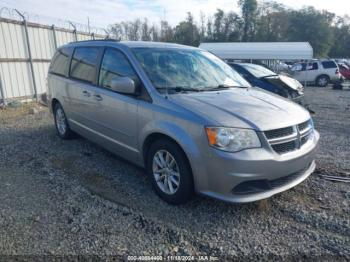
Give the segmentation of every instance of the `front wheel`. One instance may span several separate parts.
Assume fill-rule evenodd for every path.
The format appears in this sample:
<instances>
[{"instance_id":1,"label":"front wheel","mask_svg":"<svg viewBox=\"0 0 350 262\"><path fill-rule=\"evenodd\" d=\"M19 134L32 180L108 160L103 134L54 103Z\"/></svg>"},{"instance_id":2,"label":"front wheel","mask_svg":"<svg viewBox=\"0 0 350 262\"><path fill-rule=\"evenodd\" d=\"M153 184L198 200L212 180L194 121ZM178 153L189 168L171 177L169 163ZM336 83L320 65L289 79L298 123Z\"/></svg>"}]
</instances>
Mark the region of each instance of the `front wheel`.
<instances>
[{"instance_id":1,"label":"front wheel","mask_svg":"<svg viewBox=\"0 0 350 262\"><path fill-rule=\"evenodd\" d=\"M193 181L191 169L186 157L183 152L176 143L168 140L159 140L152 144L147 157L147 171L151 179L154 188L158 196L170 204L182 204L188 201L193 196Z\"/></svg>"}]
</instances>

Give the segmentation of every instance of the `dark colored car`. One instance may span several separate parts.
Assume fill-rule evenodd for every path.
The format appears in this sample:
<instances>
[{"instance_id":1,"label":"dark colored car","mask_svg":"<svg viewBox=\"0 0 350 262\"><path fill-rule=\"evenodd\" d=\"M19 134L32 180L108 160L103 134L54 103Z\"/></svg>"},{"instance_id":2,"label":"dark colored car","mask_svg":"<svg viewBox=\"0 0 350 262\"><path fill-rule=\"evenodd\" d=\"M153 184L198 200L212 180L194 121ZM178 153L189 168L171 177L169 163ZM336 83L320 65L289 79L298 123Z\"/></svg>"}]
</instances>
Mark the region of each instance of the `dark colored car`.
<instances>
[{"instance_id":1,"label":"dark colored car","mask_svg":"<svg viewBox=\"0 0 350 262\"><path fill-rule=\"evenodd\" d=\"M246 63L230 63L229 65L245 78L251 85L255 86L279 95L286 98L290 99L300 104L305 104L302 102L303 98L303 88L302 84L298 81L292 78L283 75L279 75L272 71L262 66L254 64Z\"/></svg>"},{"instance_id":2,"label":"dark colored car","mask_svg":"<svg viewBox=\"0 0 350 262\"><path fill-rule=\"evenodd\" d=\"M339 70L341 74L345 79L350 80L350 67L346 64L338 64L339 68Z\"/></svg>"}]
</instances>

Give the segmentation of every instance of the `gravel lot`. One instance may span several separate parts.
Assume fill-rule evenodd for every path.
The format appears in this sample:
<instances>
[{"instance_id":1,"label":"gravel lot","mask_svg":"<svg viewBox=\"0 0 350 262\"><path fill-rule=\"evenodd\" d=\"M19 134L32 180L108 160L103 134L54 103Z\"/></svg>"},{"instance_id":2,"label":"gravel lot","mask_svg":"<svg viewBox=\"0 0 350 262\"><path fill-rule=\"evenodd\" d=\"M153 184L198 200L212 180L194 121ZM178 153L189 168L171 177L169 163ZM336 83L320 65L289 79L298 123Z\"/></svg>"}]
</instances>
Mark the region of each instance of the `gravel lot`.
<instances>
[{"instance_id":1,"label":"gravel lot","mask_svg":"<svg viewBox=\"0 0 350 262\"><path fill-rule=\"evenodd\" d=\"M308 87L305 93L315 113L315 124L321 135L316 172L306 181L295 188L264 201L242 205L229 204L197 196L194 200L183 206L171 206L160 200L152 191L149 179L142 170L82 138L64 142L56 136L52 118L46 108L35 114L28 113L28 108L0 110L0 255L95 255L104 257L114 255L124 258L128 255L211 255L219 258L266 259L285 259L317 257L321 260L350 260L350 184L329 181L321 178L320 174L345 176L350 178L350 88L340 91Z\"/></svg>"}]
</instances>

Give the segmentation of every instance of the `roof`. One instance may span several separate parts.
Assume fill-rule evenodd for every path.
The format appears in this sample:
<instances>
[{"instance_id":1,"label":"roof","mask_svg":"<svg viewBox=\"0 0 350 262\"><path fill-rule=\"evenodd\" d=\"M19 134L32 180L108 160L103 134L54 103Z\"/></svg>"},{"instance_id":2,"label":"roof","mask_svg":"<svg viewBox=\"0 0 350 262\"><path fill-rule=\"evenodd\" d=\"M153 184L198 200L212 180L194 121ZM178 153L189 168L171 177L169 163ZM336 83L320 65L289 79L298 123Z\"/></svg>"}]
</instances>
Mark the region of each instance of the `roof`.
<instances>
[{"instance_id":1,"label":"roof","mask_svg":"<svg viewBox=\"0 0 350 262\"><path fill-rule=\"evenodd\" d=\"M69 45L73 45L77 46L84 45L93 45L100 46L109 45L125 46L131 48L168 48L189 49L194 49L195 47L183 45L172 43L159 42L143 41L119 41L111 39L100 39L98 40L89 40L73 42L69 43Z\"/></svg>"},{"instance_id":2,"label":"roof","mask_svg":"<svg viewBox=\"0 0 350 262\"><path fill-rule=\"evenodd\" d=\"M195 47L183 45L172 43L160 42L142 41L121 41L120 43L125 45L131 48L133 47L148 48L146 47L155 48L174 48L187 49L191 49L195 48Z\"/></svg>"},{"instance_id":3,"label":"roof","mask_svg":"<svg viewBox=\"0 0 350 262\"><path fill-rule=\"evenodd\" d=\"M199 47L203 49L207 50L213 53L223 59L256 59L267 60L278 59L283 60L306 59L313 59L313 49L311 45L307 42L227 42L225 43L202 43Z\"/></svg>"}]
</instances>

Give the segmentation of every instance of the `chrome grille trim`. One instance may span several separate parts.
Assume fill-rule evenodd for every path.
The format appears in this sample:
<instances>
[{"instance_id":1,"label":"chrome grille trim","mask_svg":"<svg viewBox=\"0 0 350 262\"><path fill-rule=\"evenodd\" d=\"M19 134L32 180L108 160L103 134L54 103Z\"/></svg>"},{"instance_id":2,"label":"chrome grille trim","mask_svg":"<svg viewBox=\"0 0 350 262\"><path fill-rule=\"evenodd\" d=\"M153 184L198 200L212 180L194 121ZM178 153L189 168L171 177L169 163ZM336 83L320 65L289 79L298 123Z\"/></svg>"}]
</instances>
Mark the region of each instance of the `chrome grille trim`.
<instances>
[{"instance_id":1,"label":"chrome grille trim","mask_svg":"<svg viewBox=\"0 0 350 262\"><path fill-rule=\"evenodd\" d=\"M294 133L294 131L293 127L285 127L287 128L282 128L266 131L264 132L267 139L272 139L280 137L282 137L290 135Z\"/></svg>"},{"instance_id":2,"label":"chrome grille trim","mask_svg":"<svg viewBox=\"0 0 350 262\"><path fill-rule=\"evenodd\" d=\"M304 131L302 130L309 129L311 126L311 121L309 120L307 121L306 121L300 124L298 124L298 127L299 131Z\"/></svg>"},{"instance_id":3,"label":"chrome grille trim","mask_svg":"<svg viewBox=\"0 0 350 262\"><path fill-rule=\"evenodd\" d=\"M278 129L272 130L264 131L264 134L269 144L274 151L279 154L285 154L299 149L307 143L310 138L313 131L313 127L312 123L310 118L310 120L304 122L296 125ZM285 134L282 137L281 134Z\"/></svg>"}]
</instances>

